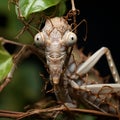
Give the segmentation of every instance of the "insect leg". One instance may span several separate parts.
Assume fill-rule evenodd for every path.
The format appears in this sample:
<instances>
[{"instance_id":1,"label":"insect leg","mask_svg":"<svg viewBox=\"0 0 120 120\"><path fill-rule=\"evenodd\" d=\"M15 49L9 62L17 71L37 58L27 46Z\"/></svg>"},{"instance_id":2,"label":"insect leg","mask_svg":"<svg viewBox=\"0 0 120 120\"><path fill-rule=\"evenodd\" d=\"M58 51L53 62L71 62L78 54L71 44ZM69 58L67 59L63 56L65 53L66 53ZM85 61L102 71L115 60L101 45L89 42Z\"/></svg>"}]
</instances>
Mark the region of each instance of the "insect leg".
<instances>
[{"instance_id":1,"label":"insect leg","mask_svg":"<svg viewBox=\"0 0 120 120\"><path fill-rule=\"evenodd\" d=\"M76 70L74 75L72 76L71 77L71 78L76 79L78 79L78 76L85 74L94 66L103 55L107 55L106 56L108 63L110 69L113 77L116 83L120 83L120 77L117 70L114 62L109 49L105 47L100 48L97 52L96 52L89 58L81 65L78 66L77 70Z\"/></svg>"},{"instance_id":2,"label":"insect leg","mask_svg":"<svg viewBox=\"0 0 120 120\"><path fill-rule=\"evenodd\" d=\"M108 48L104 47L103 47L100 49L89 58L81 65L80 65L77 67L75 72L69 78L71 79L68 79L69 83L73 89L78 91L79 96L82 96L82 100L84 101L84 104L88 103L88 105L93 106L93 108L97 109L98 110L106 112L115 113L115 114L119 112L119 98L120 88L120 84L93 84L89 85L85 84L80 85L76 82L73 80L77 80L81 79L78 77L84 74L85 74L90 71L90 70L98 61L103 55L106 55L107 61L114 79L116 83L120 83L120 80L119 75L113 60L110 52ZM112 96L115 102L115 104L108 98L106 98L106 95L108 95ZM114 95L118 96L116 97L118 98L114 98ZM103 99L104 101L104 102L102 101ZM109 99L108 101L106 100ZM104 107L105 105L105 109Z\"/></svg>"}]
</instances>

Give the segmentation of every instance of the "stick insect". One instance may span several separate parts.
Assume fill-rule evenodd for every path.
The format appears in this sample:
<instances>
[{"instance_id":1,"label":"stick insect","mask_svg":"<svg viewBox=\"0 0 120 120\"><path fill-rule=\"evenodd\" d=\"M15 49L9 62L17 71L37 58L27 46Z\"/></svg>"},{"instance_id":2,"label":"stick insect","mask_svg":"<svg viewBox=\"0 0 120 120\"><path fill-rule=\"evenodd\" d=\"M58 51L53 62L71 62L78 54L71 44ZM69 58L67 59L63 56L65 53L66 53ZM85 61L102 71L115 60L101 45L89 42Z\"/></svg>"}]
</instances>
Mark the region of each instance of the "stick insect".
<instances>
[{"instance_id":1,"label":"stick insect","mask_svg":"<svg viewBox=\"0 0 120 120\"><path fill-rule=\"evenodd\" d=\"M56 18L58 17L46 21L45 27L42 30L42 31L38 33L35 37L35 43L39 44L40 45L44 45L45 47L45 51L46 59L50 75L50 80L54 87L54 91L55 91L57 97L61 95L61 94L65 94L62 97L65 95L65 98L66 102L72 101L70 100L68 94L66 93L70 91L67 90L68 84L74 89L79 91L80 90L90 91L94 93L95 94L97 94L100 90L101 89L105 87L111 88L113 89L112 92L119 92L119 86L120 88L119 82L120 84L120 79L116 68L114 63L110 52L108 48L104 47L101 48L84 62L84 63L77 66L73 56L70 57L67 68L64 68L64 65L66 61L68 52L68 48L75 44L77 40L77 37L75 33L71 32L70 27L63 18ZM81 76L85 75L97 62L103 55L106 55L109 66L112 74L114 78L116 83L119 83L117 84L102 84L88 85L84 85L82 80L80 80ZM103 94L109 92L109 90L104 90L100 93ZM63 85L64 91L65 92L61 93L62 90L60 88L62 87L61 84ZM64 70L64 74L63 72Z\"/></svg>"},{"instance_id":2,"label":"stick insect","mask_svg":"<svg viewBox=\"0 0 120 120\"><path fill-rule=\"evenodd\" d=\"M77 38L76 34L72 31L70 27L63 18L57 18L57 17L50 20L46 21L45 27L35 36L35 42L45 46L45 51L46 59L49 70L50 76L50 80L53 85L55 94L57 98L63 102L64 102L67 107L76 107L76 103L75 105L73 99L71 99L68 88L69 89L73 88L73 91L76 90L80 92L78 94L84 99L81 101L85 101L92 106L101 111L115 114L119 114L119 105L113 106L106 102L102 102L106 99L100 95L108 94L112 95L111 94L120 92L119 90L120 86L120 78L117 70L113 60L109 49L105 47L100 48L97 52L96 52L83 63L79 65L77 65L75 59L74 61L74 56L73 59L71 54L69 61L67 63L68 65L65 69L65 64L67 60L68 50L69 52L69 47L74 46L72 45L76 44ZM80 80L82 76L89 72L90 70L98 61L103 55L105 55L107 59L109 67L116 84L100 84L88 85L84 85L84 81ZM75 10L75 7L73 3L73 8L71 9ZM63 90L60 90L62 86ZM96 97L97 93L99 97ZM90 101L86 99L88 99L89 96ZM85 84L89 84L91 83L87 83Z\"/></svg>"},{"instance_id":3,"label":"stick insect","mask_svg":"<svg viewBox=\"0 0 120 120\"><path fill-rule=\"evenodd\" d=\"M105 47L101 48L88 58L87 58L81 62L80 63L80 58L76 59L75 54L79 51L76 47L77 37L68 23L65 18L61 17L55 17L50 19L46 20L45 26L43 28L40 32L35 35L34 40L36 45L40 47L44 47L44 51L40 52L36 51L37 50L33 47L29 46L37 55L40 54L44 55L46 59L47 69L48 67L48 73L50 74L49 79L53 87L54 92L57 99L57 102L61 102L59 108L51 109L52 111L54 110L58 111L62 110L75 111L80 112L79 107L80 103L82 103L86 105L86 106L96 110L99 114L98 110L99 111L105 115L112 116L119 118L120 106L119 100L120 98L120 94L119 96L120 90L120 78L117 70L113 60L109 49ZM100 84L100 82L85 80L85 79L89 79L89 75L88 78L86 76L91 70L103 55L105 55L107 59L108 63L110 69L115 82L114 84L104 83L103 80ZM12 76L15 67L17 63L22 56L25 51L29 48L25 46L24 45L19 53L20 54L22 55L16 59L18 60L12 70L9 74L5 83L1 87L0 85L0 90L2 90ZM27 114L14 113L17 114L19 119L20 119L29 115L44 112L46 111L41 111L38 110L37 112L33 110L31 114L29 110ZM73 0L72 3L72 10L75 11L75 6ZM46 109L47 112L51 112L50 109ZM76 55L79 56L79 54Z\"/></svg>"}]
</instances>

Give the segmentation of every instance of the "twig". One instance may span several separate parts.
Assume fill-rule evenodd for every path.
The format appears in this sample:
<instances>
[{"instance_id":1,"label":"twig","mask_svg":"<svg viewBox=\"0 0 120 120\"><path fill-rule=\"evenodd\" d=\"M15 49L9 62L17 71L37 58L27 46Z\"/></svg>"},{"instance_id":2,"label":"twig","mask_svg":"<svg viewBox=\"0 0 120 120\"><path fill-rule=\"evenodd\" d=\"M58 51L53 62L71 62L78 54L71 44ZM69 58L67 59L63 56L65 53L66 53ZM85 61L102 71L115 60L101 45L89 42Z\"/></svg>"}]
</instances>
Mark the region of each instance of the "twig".
<instances>
[{"instance_id":1,"label":"twig","mask_svg":"<svg viewBox=\"0 0 120 120\"><path fill-rule=\"evenodd\" d=\"M23 46L23 44L21 43L16 42L6 39L2 37L0 37L0 43L1 41L4 45L4 43L8 43L13 44L19 46Z\"/></svg>"},{"instance_id":2,"label":"twig","mask_svg":"<svg viewBox=\"0 0 120 120\"><path fill-rule=\"evenodd\" d=\"M22 115L20 114L23 114L23 112L16 112L4 110L0 110L0 117L9 118L18 118Z\"/></svg>"},{"instance_id":3,"label":"twig","mask_svg":"<svg viewBox=\"0 0 120 120\"><path fill-rule=\"evenodd\" d=\"M56 112L59 111L68 111L68 110L65 106L61 106L61 107L58 106L53 108L39 109L33 109L26 112L18 112L8 111L0 110L0 117L11 118L16 118L18 120L22 119L29 116L35 115L39 115L43 113L48 113L56 111ZM96 115L100 115L110 117L119 118L119 115L115 115L108 113L104 113L99 111L93 110L83 109L73 108L69 108L69 111L79 113L89 114Z\"/></svg>"}]
</instances>

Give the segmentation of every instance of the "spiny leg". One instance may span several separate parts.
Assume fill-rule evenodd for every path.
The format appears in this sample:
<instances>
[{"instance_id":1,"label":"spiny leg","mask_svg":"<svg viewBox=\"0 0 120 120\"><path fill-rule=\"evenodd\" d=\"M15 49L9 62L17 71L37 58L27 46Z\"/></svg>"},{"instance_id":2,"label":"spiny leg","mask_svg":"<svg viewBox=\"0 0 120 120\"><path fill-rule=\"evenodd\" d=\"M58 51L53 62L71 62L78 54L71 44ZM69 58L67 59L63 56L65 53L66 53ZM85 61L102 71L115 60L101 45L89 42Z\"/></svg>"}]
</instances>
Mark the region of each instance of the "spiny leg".
<instances>
[{"instance_id":1,"label":"spiny leg","mask_svg":"<svg viewBox=\"0 0 120 120\"><path fill-rule=\"evenodd\" d=\"M79 65L74 73L71 77L72 78L68 80L70 84L73 88L78 90L80 89L96 92L97 94L98 90L100 90L102 88L108 86L106 87L113 88L113 92L112 90L113 94L115 91L116 93L120 91L119 88L120 88L120 84L102 84L86 85L79 86L81 85L79 85L74 81L71 79L75 79L77 80L79 76L87 73L98 61L105 53L108 63L108 64L114 79L116 83L120 83L120 77L117 70L113 60L109 49L105 47L103 47L100 49L89 58L81 65ZM106 92L106 91L107 90L103 91Z\"/></svg>"},{"instance_id":2,"label":"spiny leg","mask_svg":"<svg viewBox=\"0 0 120 120\"><path fill-rule=\"evenodd\" d=\"M89 58L81 65L80 64L75 72L76 73L72 75L71 78L75 79L79 79L77 78L82 75L88 73L86 72L90 72L89 71L93 66L94 68L94 66L103 55L107 55L106 56L108 63L110 69L113 77L116 83L120 83L120 77L117 70L114 62L109 49L105 47L103 47L100 49Z\"/></svg>"},{"instance_id":3,"label":"spiny leg","mask_svg":"<svg viewBox=\"0 0 120 120\"><path fill-rule=\"evenodd\" d=\"M72 67L68 69L74 69L75 71L72 76L69 77L69 79L67 79L72 88L81 92L78 92L79 96L82 96L82 101L89 106L89 105L96 109L106 113L106 112L110 113L109 112L114 114L118 114L120 109L119 108L119 98L120 88L120 84L100 84L84 85L80 85L73 80L79 80L79 77L83 75L84 74L88 73L93 66L94 68L94 66L103 55L107 55L106 56L108 63L110 69L113 77L116 83L120 83L120 77L117 70L113 60L110 52L108 48L104 47L103 47L100 49L89 58L82 64L80 65L76 68L71 66ZM108 94L111 97L111 98L108 98ZM76 93L72 93L70 94L74 94ZM114 96L115 94L115 98ZM97 100L97 104L96 102ZM112 99L112 102L111 100ZM113 102L114 101L116 102Z\"/></svg>"}]
</instances>

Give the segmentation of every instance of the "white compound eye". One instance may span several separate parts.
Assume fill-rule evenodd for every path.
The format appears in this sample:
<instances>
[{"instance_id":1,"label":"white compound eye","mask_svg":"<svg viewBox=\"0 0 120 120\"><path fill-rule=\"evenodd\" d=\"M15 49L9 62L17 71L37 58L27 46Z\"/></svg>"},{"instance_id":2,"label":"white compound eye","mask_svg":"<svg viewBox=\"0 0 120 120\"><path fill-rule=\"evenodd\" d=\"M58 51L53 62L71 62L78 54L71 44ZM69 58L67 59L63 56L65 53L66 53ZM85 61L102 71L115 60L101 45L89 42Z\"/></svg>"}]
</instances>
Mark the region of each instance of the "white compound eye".
<instances>
[{"instance_id":1,"label":"white compound eye","mask_svg":"<svg viewBox=\"0 0 120 120\"><path fill-rule=\"evenodd\" d=\"M44 45L44 37L42 32L40 32L36 34L34 38L34 41L37 46L40 46Z\"/></svg>"},{"instance_id":2,"label":"white compound eye","mask_svg":"<svg viewBox=\"0 0 120 120\"><path fill-rule=\"evenodd\" d=\"M77 42L77 38L76 34L72 32L68 32L67 34L66 32L64 39L65 37L65 43L67 46L71 46L75 44Z\"/></svg>"}]
</instances>

